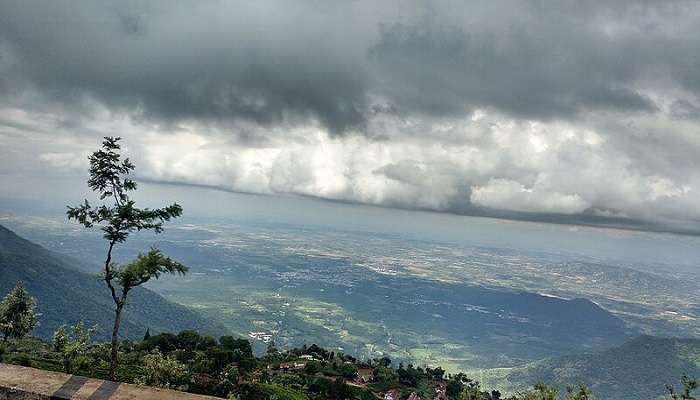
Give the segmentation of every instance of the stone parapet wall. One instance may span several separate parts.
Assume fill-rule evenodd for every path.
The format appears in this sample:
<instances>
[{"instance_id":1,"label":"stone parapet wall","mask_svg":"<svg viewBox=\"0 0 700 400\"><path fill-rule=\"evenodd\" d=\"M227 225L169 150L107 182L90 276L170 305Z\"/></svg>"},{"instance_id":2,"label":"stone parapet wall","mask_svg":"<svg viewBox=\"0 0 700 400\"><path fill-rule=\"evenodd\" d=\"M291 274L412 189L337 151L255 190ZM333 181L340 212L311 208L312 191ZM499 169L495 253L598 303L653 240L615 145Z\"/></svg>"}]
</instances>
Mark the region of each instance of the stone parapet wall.
<instances>
[{"instance_id":1,"label":"stone parapet wall","mask_svg":"<svg viewBox=\"0 0 700 400\"><path fill-rule=\"evenodd\" d=\"M137 400L141 399L156 400L213 400L218 398L173 391L101 380L19 366L0 363L0 400L63 400L67 399L78 400Z\"/></svg>"}]
</instances>

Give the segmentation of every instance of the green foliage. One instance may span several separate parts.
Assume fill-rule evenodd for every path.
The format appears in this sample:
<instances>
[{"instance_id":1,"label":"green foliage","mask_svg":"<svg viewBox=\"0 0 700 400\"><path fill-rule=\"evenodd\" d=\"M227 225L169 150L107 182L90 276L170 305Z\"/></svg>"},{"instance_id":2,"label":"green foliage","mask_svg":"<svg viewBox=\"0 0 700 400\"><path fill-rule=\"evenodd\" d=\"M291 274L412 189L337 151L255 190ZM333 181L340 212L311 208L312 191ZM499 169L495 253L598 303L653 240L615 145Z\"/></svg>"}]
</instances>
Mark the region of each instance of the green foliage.
<instances>
[{"instance_id":1,"label":"green foliage","mask_svg":"<svg viewBox=\"0 0 700 400\"><path fill-rule=\"evenodd\" d=\"M242 399L251 400L308 400L309 398L305 393L273 384L263 384L259 383L257 384L247 384L243 386L239 397Z\"/></svg>"},{"instance_id":2,"label":"green foliage","mask_svg":"<svg viewBox=\"0 0 700 400\"><path fill-rule=\"evenodd\" d=\"M392 362L392 360L388 357L384 356L386 357L382 357L379 359L377 361L380 366L387 367L391 366Z\"/></svg>"},{"instance_id":3,"label":"green foliage","mask_svg":"<svg viewBox=\"0 0 700 400\"><path fill-rule=\"evenodd\" d=\"M417 385L423 372L421 370L414 368L412 364L410 364L405 368L401 363L397 371L400 383L409 387L417 387Z\"/></svg>"},{"instance_id":4,"label":"green foliage","mask_svg":"<svg viewBox=\"0 0 700 400\"><path fill-rule=\"evenodd\" d=\"M3 339L6 343L9 338L21 338L31 333L37 324L38 315L36 311L36 300L30 296L20 281L16 286L0 303L0 331L3 335Z\"/></svg>"},{"instance_id":5,"label":"green foliage","mask_svg":"<svg viewBox=\"0 0 700 400\"><path fill-rule=\"evenodd\" d=\"M208 361L209 371L220 371L230 364L236 361L236 355L238 354L233 351L217 346L209 349L204 353L204 358Z\"/></svg>"},{"instance_id":6,"label":"green foliage","mask_svg":"<svg viewBox=\"0 0 700 400\"><path fill-rule=\"evenodd\" d=\"M330 380L323 378L314 378L308 385L308 390L311 395L320 398L327 399L340 400L351 399L355 397L355 393L351 387L345 383L343 379L339 377L334 380Z\"/></svg>"},{"instance_id":7,"label":"green foliage","mask_svg":"<svg viewBox=\"0 0 700 400\"><path fill-rule=\"evenodd\" d=\"M139 384L179 390L187 390L190 378L188 370L186 366L178 361L175 357L170 355L166 356L156 349L155 351L143 357L144 369L144 374L135 380Z\"/></svg>"},{"instance_id":8,"label":"green foliage","mask_svg":"<svg viewBox=\"0 0 700 400\"><path fill-rule=\"evenodd\" d=\"M308 374L315 374L321 371L321 364L317 361L308 361L304 367L304 371Z\"/></svg>"},{"instance_id":9,"label":"green foliage","mask_svg":"<svg viewBox=\"0 0 700 400\"><path fill-rule=\"evenodd\" d=\"M184 330L176 335L171 333L166 332L151 336L141 342L136 346L139 351L150 351L157 349L162 352L170 352L176 350L182 350L190 352L209 349L217 345L216 340L212 337L201 335L195 331L189 330Z\"/></svg>"},{"instance_id":10,"label":"green foliage","mask_svg":"<svg viewBox=\"0 0 700 400\"><path fill-rule=\"evenodd\" d=\"M565 400L593 400L594 398L591 391L583 384L579 384L577 387L571 386L567 386Z\"/></svg>"},{"instance_id":11,"label":"green foliage","mask_svg":"<svg viewBox=\"0 0 700 400\"><path fill-rule=\"evenodd\" d=\"M561 394L556 386L537 384L530 390L507 397L496 391L489 391L463 373L445 376L440 368L427 368L401 365L396 369L384 366L389 363L361 362L349 356L316 351L316 356L326 354L330 359L306 363L319 366L321 374L309 374L309 370L281 371L278 363L265 357L255 358L246 339L224 336L217 340L193 331L183 331L177 334L165 333L154 335L140 343L122 341L119 346L121 365L116 376L123 381L237 399L270 400L288 399L297 400L372 400L391 389L399 390L404 400L412 393L418 394L421 399L435 398L436 390L446 390L450 400L594 400L591 391L584 385L570 386ZM109 357L109 344L90 344L92 331L79 324L70 331L64 327L58 330L51 346L33 337L10 342L2 347L3 361L52 370L65 370L91 377L104 378L107 373L105 362ZM672 385L667 386L667 398L674 400L697 400L693 393L699 387L696 379L685 376L681 380L682 388L677 391ZM367 367L374 365L374 382L366 388L348 385L353 379L342 374L343 366L350 366L347 371ZM308 348L278 352L282 360L297 360ZM415 387L399 382L401 374L406 382L415 383ZM70 366L64 366L66 357L70 357Z\"/></svg>"},{"instance_id":12,"label":"green foliage","mask_svg":"<svg viewBox=\"0 0 700 400\"><path fill-rule=\"evenodd\" d=\"M445 370L442 367L438 367L434 369L426 368L426 373L433 376L434 378L439 380L443 379L443 378L445 374Z\"/></svg>"},{"instance_id":13,"label":"green foliage","mask_svg":"<svg viewBox=\"0 0 700 400\"><path fill-rule=\"evenodd\" d=\"M516 396L517 400L557 400L559 391L556 387L549 386L542 383L534 384L534 389L520 394Z\"/></svg>"},{"instance_id":14,"label":"green foliage","mask_svg":"<svg viewBox=\"0 0 700 400\"><path fill-rule=\"evenodd\" d=\"M334 369L336 370L337 374L347 379L352 380L356 379L358 374L358 369L355 364L351 363L341 362L343 363L338 363L334 364Z\"/></svg>"},{"instance_id":15,"label":"green foliage","mask_svg":"<svg viewBox=\"0 0 700 400\"><path fill-rule=\"evenodd\" d=\"M673 385L669 384L666 385L666 388L669 395L673 400L698 400L692 393L700 386L700 382L698 379L689 377L685 375L681 379L681 383L683 387L681 392L679 394Z\"/></svg>"},{"instance_id":16,"label":"green foliage","mask_svg":"<svg viewBox=\"0 0 700 400\"><path fill-rule=\"evenodd\" d=\"M10 356L5 359L5 362L12 364L28 367L32 367L33 365L32 360L30 356L26 354L21 353L19 354L14 354Z\"/></svg>"},{"instance_id":17,"label":"green foliage","mask_svg":"<svg viewBox=\"0 0 700 400\"><path fill-rule=\"evenodd\" d=\"M234 365L230 365L220 372L217 383L213 390L213 394L220 396L228 396L238 386L239 380L241 377L237 367Z\"/></svg>"},{"instance_id":18,"label":"green foliage","mask_svg":"<svg viewBox=\"0 0 700 400\"><path fill-rule=\"evenodd\" d=\"M101 205L94 208L86 199L83 204L73 207L68 207L67 215L69 219L75 219L87 228L99 225L104 234L104 238L111 243L120 243L125 241L133 231L152 230L160 234L164 222L181 215L183 209L176 203L160 209L142 209L135 207L135 202L129 197L128 192L136 190L137 184L128 177L135 167L128 158L121 160L119 138L111 137L105 137L101 149L93 153L89 158L90 166L89 171L90 177L87 183L90 189L98 193L101 200L110 198L114 201L112 205Z\"/></svg>"},{"instance_id":19,"label":"green foliage","mask_svg":"<svg viewBox=\"0 0 700 400\"><path fill-rule=\"evenodd\" d=\"M73 218L88 229L98 225L103 232L103 236L108 242L108 248L104 265L103 278L109 289L116 308L111 347L110 378L114 378L117 366L117 343L121 320L121 314L130 290L166 273L176 273L183 274L187 271L186 267L165 256L158 250L153 248L146 254L140 254L134 261L123 266L112 263L112 252L115 244L125 242L132 232L144 230L152 230L156 233L162 232L164 222L182 215L182 207L176 203L159 209L137 208L134 201L129 196L128 192L136 190L137 184L128 177L135 167L128 158L121 160L119 138L105 137L101 148L88 157L90 163L88 185L90 189L98 193L100 200L110 199L110 203L93 207L86 198L83 204L73 207L68 206L67 215L69 220ZM114 284L115 279L121 290L121 295Z\"/></svg>"},{"instance_id":20,"label":"green foliage","mask_svg":"<svg viewBox=\"0 0 700 400\"><path fill-rule=\"evenodd\" d=\"M458 373L458 374L450 376L447 382L446 387L446 392L447 396L451 399L456 399L463 391L468 384L472 382L466 375L462 373Z\"/></svg>"},{"instance_id":21,"label":"green foliage","mask_svg":"<svg viewBox=\"0 0 700 400\"><path fill-rule=\"evenodd\" d=\"M306 386L308 381L308 377L302 374L277 374L272 377L269 382L292 389L302 391L306 390Z\"/></svg>"},{"instance_id":22,"label":"green foliage","mask_svg":"<svg viewBox=\"0 0 700 400\"><path fill-rule=\"evenodd\" d=\"M98 327L95 326L91 328L87 329L81 321L72 328L71 334L64 324L54 333L52 343L53 351L59 354L62 361L63 371L70 374L81 368L89 362L86 355L93 336Z\"/></svg>"},{"instance_id":23,"label":"green foliage","mask_svg":"<svg viewBox=\"0 0 700 400\"><path fill-rule=\"evenodd\" d=\"M281 359L281 354L274 341L270 341L267 346L265 357L266 360L271 361L277 361Z\"/></svg>"},{"instance_id":24,"label":"green foliage","mask_svg":"<svg viewBox=\"0 0 700 400\"><path fill-rule=\"evenodd\" d=\"M378 366L373 369L373 385L378 391L382 391L390 388L395 387L399 384L399 379L396 370L385 366Z\"/></svg>"},{"instance_id":25,"label":"green foliage","mask_svg":"<svg viewBox=\"0 0 700 400\"><path fill-rule=\"evenodd\" d=\"M498 391L492 391L490 392L482 390L479 382L466 379L461 379L462 383L462 390L457 397L458 400L501 400L501 393Z\"/></svg>"},{"instance_id":26,"label":"green foliage","mask_svg":"<svg viewBox=\"0 0 700 400\"><path fill-rule=\"evenodd\" d=\"M235 338L231 336L222 336L219 340L221 347L227 350L234 351L239 351L243 357L252 357L253 353L251 345L249 341L245 339L241 338Z\"/></svg>"},{"instance_id":27,"label":"green foliage","mask_svg":"<svg viewBox=\"0 0 700 400\"><path fill-rule=\"evenodd\" d=\"M163 255L161 251L155 248L151 248L146 254L139 254L135 260L123 266L118 266L114 265L109 271L111 275L110 279L116 279L122 288L126 291L132 288L143 284L154 278L159 278L161 274L165 273L185 275L187 267Z\"/></svg>"}]
</instances>

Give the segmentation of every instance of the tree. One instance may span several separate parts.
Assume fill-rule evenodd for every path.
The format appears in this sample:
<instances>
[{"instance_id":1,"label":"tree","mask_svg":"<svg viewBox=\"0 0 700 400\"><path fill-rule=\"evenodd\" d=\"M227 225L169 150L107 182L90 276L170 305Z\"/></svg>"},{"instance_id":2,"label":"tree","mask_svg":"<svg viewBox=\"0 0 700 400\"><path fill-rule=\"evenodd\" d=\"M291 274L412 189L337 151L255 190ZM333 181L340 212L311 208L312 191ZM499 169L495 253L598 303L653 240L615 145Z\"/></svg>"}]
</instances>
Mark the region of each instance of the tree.
<instances>
[{"instance_id":1,"label":"tree","mask_svg":"<svg viewBox=\"0 0 700 400\"><path fill-rule=\"evenodd\" d=\"M493 398L488 392L483 392L479 383L475 381L472 381L465 384L462 391L459 396L459 400L490 400ZM498 395L496 398L500 398L500 393L494 391L493 393Z\"/></svg>"},{"instance_id":2,"label":"tree","mask_svg":"<svg viewBox=\"0 0 700 400\"><path fill-rule=\"evenodd\" d=\"M52 346L54 351L60 354L63 364L63 371L70 374L79 369L86 363L85 356L90 345L93 336L97 329L97 326L87 329L81 321L76 324L72 329L72 334L68 332L65 324L59 327L53 334Z\"/></svg>"},{"instance_id":3,"label":"tree","mask_svg":"<svg viewBox=\"0 0 700 400\"><path fill-rule=\"evenodd\" d=\"M31 297L20 281L15 288L0 302L0 331L3 335L3 341L6 342L10 338L21 338L31 333L37 324L38 315L36 311L36 300Z\"/></svg>"},{"instance_id":4,"label":"tree","mask_svg":"<svg viewBox=\"0 0 700 400\"><path fill-rule=\"evenodd\" d=\"M576 387L572 386L567 386L565 400L593 400L593 396L590 390L585 386L585 385L581 384Z\"/></svg>"},{"instance_id":5,"label":"tree","mask_svg":"<svg viewBox=\"0 0 700 400\"><path fill-rule=\"evenodd\" d=\"M279 360L282 356L273 339L267 345L267 347L265 357L267 360L272 361Z\"/></svg>"},{"instance_id":6,"label":"tree","mask_svg":"<svg viewBox=\"0 0 700 400\"><path fill-rule=\"evenodd\" d=\"M100 200L108 203L93 207L86 198L83 204L73 207L68 206L67 215L69 220L74 219L87 228L99 226L108 245L102 274L102 278L108 287L115 306L115 316L112 333L110 367L109 376L113 381L118 361L118 338L123 309L126 303L129 291L164 273L183 274L188 270L185 266L165 256L157 248L152 248L145 254L139 254L136 260L122 266L112 262L112 255L115 245L125 242L134 231L150 230L159 233L163 231L163 223L181 215L182 207L176 203L159 209L138 208L128 194L137 189L137 184L128 177L135 167L128 158L121 159L119 137L105 137L101 149L95 152L88 158L90 163L88 185L91 190L98 193Z\"/></svg>"},{"instance_id":7,"label":"tree","mask_svg":"<svg viewBox=\"0 0 700 400\"><path fill-rule=\"evenodd\" d=\"M319 362L315 361L310 361L305 364L304 368L304 372L311 375L315 374L321 371L321 365Z\"/></svg>"},{"instance_id":8,"label":"tree","mask_svg":"<svg viewBox=\"0 0 700 400\"><path fill-rule=\"evenodd\" d=\"M390 368L381 366L378 366L373 369L372 377L374 382L381 384L385 386L390 385L398 385L398 375L395 369Z\"/></svg>"},{"instance_id":9,"label":"tree","mask_svg":"<svg viewBox=\"0 0 700 400\"><path fill-rule=\"evenodd\" d=\"M457 398L461 393L467 384L473 382L466 375L460 372L460 373L450 376L446 386L446 393L449 399L453 399Z\"/></svg>"},{"instance_id":10,"label":"tree","mask_svg":"<svg viewBox=\"0 0 700 400\"><path fill-rule=\"evenodd\" d=\"M525 393L520 393L516 398L519 400L557 400L559 391L556 387L549 386L542 383L537 383L539 384L534 385L534 389Z\"/></svg>"},{"instance_id":11,"label":"tree","mask_svg":"<svg viewBox=\"0 0 700 400\"><path fill-rule=\"evenodd\" d=\"M358 377L358 369L356 365L351 363L352 364L348 364L342 363L337 366L337 371L345 378L351 380L356 380Z\"/></svg>"},{"instance_id":12,"label":"tree","mask_svg":"<svg viewBox=\"0 0 700 400\"><path fill-rule=\"evenodd\" d=\"M344 379L338 376L329 387L328 399L344 400L353 398L352 390L349 385L346 384Z\"/></svg>"},{"instance_id":13,"label":"tree","mask_svg":"<svg viewBox=\"0 0 700 400\"><path fill-rule=\"evenodd\" d=\"M380 366L387 368L391 365L392 361L391 359L385 356L379 359L374 359L374 363L378 364Z\"/></svg>"},{"instance_id":14,"label":"tree","mask_svg":"<svg viewBox=\"0 0 700 400\"><path fill-rule=\"evenodd\" d=\"M173 355L164 356L160 351L156 350L144 357L144 374L135 380L139 384L178 390L187 390L189 380L189 373L186 366L178 361Z\"/></svg>"},{"instance_id":15,"label":"tree","mask_svg":"<svg viewBox=\"0 0 700 400\"><path fill-rule=\"evenodd\" d=\"M239 350L245 357L253 357L252 347L249 341L245 339L239 338L235 338L231 336L223 336L219 338L219 342L222 348L233 351Z\"/></svg>"},{"instance_id":16,"label":"tree","mask_svg":"<svg viewBox=\"0 0 700 400\"><path fill-rule=\"evenodd\" d=\"M237 368L235 365L229 365L219 374L218 381L216 385L214 390L215 394L224 397L229 395L239 383L241 377Z\"/></svg>"},{"instance_id":17,"label":"tree","mask_svg":"<svg viewBox=\"0 0 700 400\"><path fill-rule=\"evenodd\" d=\"M670 384L666 385L666 389L673 400L697 400L697 398L691 393L700 387L700 382L695 378L691 378L685 375L681 379L681 383L683 387L682 393L677 393L674 386Z\"/></svg>"},{"instance_id":18,"label":"tree","mask_svg":"<svg viewBox=\"0 0 700 400\"><path fill-rule=\"evenodd\" d=\"M440 367L437 367L431 371L432 376L434 379L441 380L443 379L445 374L445 370Z\"/></svg>"}]
</instances>

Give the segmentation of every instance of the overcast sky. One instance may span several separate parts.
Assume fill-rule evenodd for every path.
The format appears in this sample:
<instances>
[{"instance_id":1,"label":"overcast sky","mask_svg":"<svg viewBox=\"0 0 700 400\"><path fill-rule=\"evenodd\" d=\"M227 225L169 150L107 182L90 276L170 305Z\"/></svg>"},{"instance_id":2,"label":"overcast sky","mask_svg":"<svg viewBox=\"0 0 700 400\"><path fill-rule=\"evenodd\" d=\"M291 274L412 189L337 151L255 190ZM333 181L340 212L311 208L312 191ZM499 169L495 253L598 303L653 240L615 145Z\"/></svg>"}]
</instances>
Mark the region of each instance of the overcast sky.
<instances>
[{"instance_id":1,"label":"overcast sky","mask_svg":"<svg viewBox=\"0 0 700 400\"><path fill-rule=\"evenodd\" d=\"M687 229L700 223L700 4L696 1L413 1L86 1L54 1L7 0L0 2L0 177L6 182L42 177L59 186L61 177L85 174L87 154L98 146L101 135L121 136L143 180L210 186L227 190L277 195L300 195L332 200L468 214L491 214L549 220L613 221L628 220Z\"/></svg>"}]
</instances>

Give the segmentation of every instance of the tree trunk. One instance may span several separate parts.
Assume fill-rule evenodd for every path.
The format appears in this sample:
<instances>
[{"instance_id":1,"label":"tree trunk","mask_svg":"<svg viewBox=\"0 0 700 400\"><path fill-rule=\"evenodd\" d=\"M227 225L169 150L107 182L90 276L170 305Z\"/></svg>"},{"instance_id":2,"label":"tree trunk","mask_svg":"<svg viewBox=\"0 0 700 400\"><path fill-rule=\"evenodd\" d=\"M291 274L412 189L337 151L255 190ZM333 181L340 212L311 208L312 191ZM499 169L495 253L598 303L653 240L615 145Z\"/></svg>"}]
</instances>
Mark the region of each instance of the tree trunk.
<instances>
[{"instance_id":1,"label":"tree trunk","mask_svg":"<svg viewBox=\"0 0 700 400\"><path fill-rule=\"evenodd\" d=\"M115 317L113 329L112 333L111 346L111 355L110 364L109 379L113 381L115 378L116 371L118 360L118 334L120 326L121 320L121 316L123 305L117 304L115 311Z\"/></svg>"}]
</instances>

